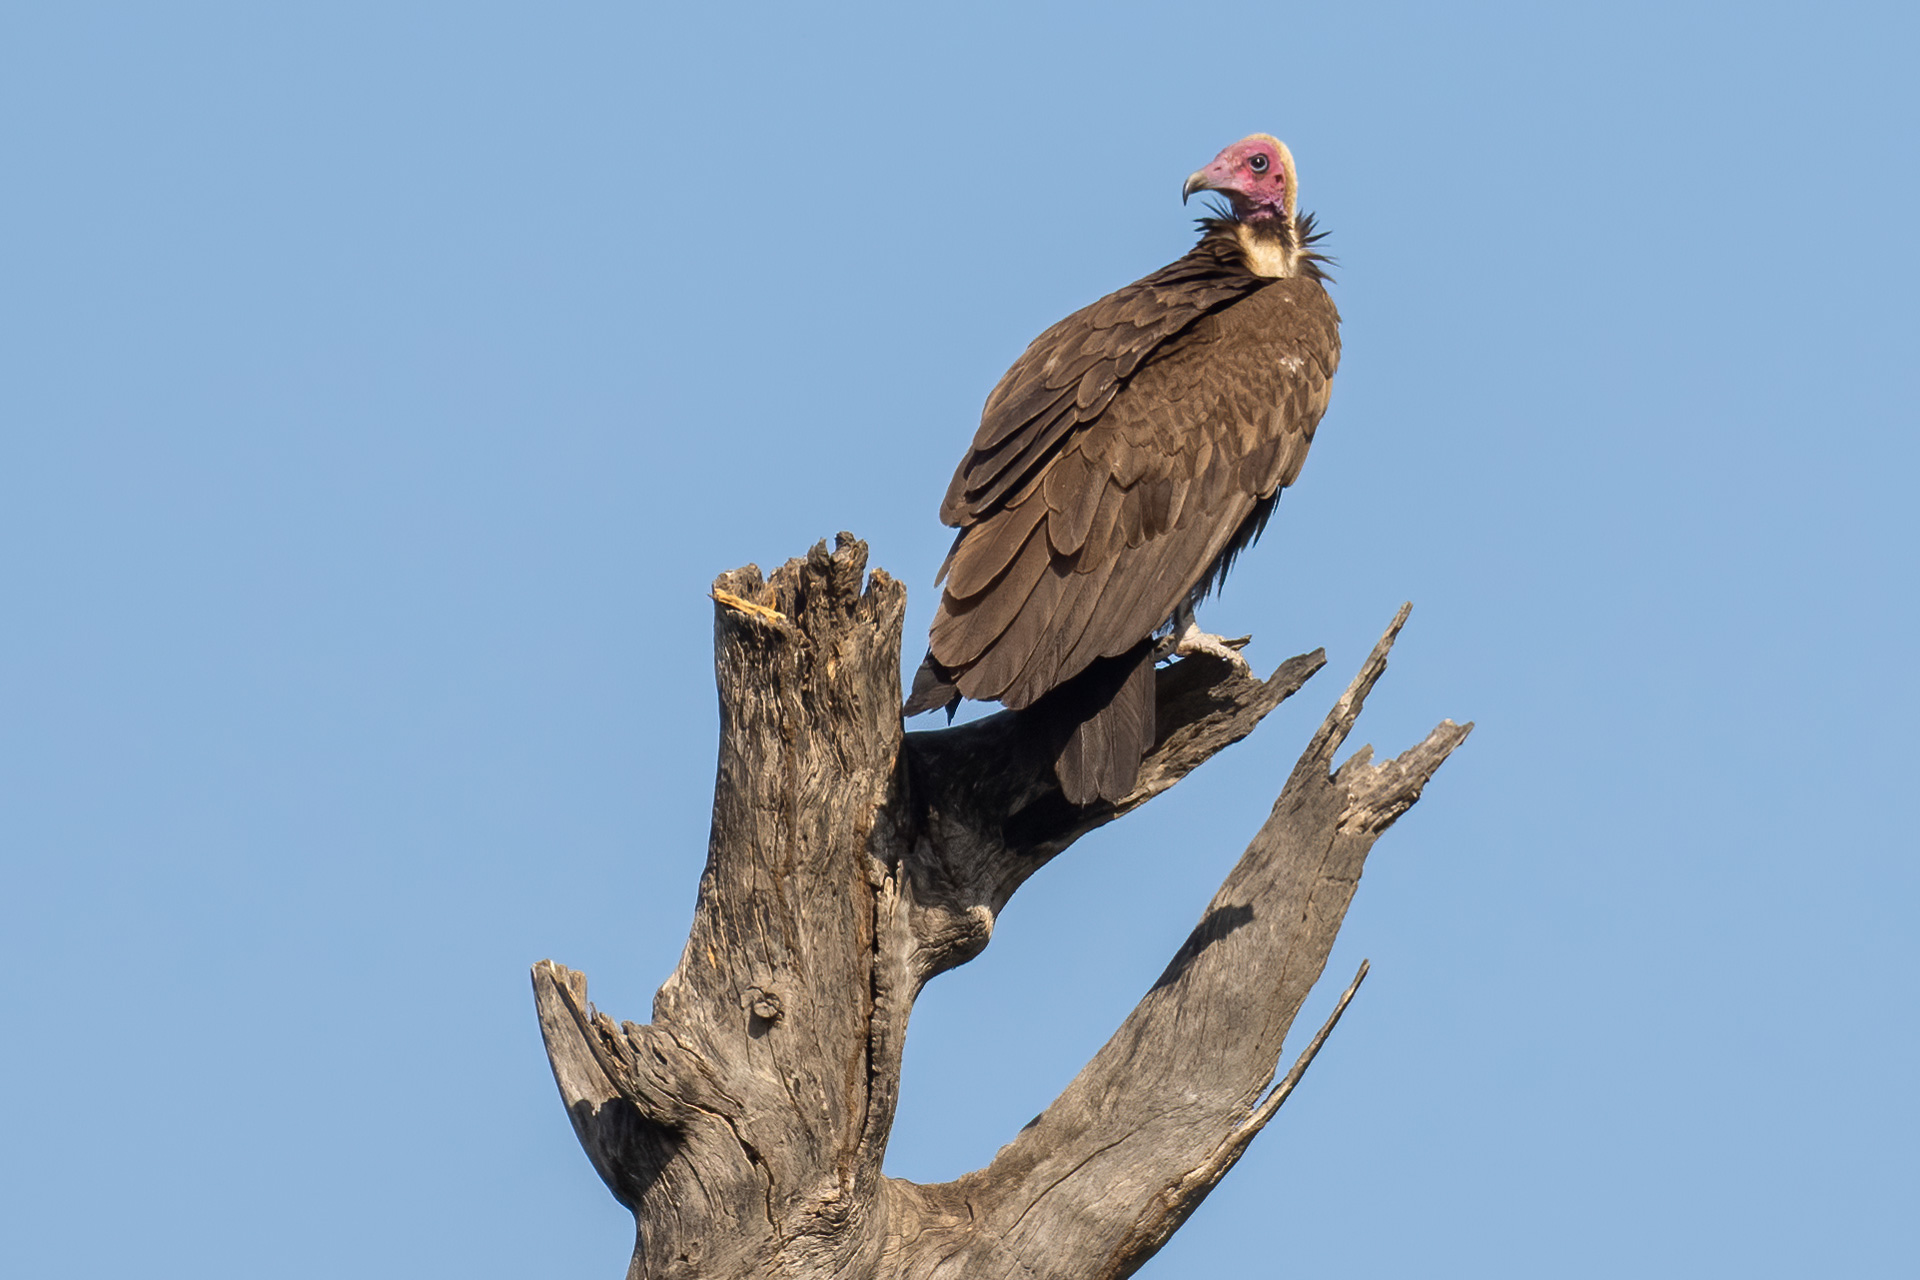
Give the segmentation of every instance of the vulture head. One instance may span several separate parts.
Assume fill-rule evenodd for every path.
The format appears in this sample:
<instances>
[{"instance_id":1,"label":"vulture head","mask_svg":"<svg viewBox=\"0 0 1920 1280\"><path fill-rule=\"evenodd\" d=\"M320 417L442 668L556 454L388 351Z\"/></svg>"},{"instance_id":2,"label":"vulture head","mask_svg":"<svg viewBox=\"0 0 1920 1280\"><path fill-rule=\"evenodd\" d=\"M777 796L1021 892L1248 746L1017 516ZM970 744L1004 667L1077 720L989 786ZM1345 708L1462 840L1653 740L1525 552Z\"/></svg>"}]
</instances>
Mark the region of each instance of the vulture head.
<instances>
[{"instance_id":1,"label":"vulture head","mask_svg":"<svg viewBox=\"0 0 1920 1280\"><path fill-rule=\"evenodd\" d=\"M1253 134L1227 147L1209 164L1188 177L1183 188L1183 203L1197 191L1215 191L1227 197L1236 220L1254 223L1274 219L1289 223L1295 213L1297 194L1294 160L1285 144L1268 134Z\"/></svg>"}]
</instances>

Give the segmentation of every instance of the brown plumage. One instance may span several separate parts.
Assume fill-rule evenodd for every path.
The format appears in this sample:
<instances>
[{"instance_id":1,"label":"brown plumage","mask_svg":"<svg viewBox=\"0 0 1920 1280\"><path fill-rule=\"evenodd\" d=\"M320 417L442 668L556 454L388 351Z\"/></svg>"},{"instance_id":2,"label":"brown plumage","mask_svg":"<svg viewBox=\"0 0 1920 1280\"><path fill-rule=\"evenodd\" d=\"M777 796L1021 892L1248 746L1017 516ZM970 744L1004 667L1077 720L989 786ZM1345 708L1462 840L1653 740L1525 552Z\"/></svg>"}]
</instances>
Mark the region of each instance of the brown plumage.
<instances>
[{"instance_id":1,"label":"brown plumage","mask_svg":"<svg viewBox=\"0 0 1920 1280\"><path fill-rule=\"evenodd\" d=\"M1152 637L1181 607L1204 596L1263 527L1281 488L1296 479L1327 401L1339 354L1338 315L1324 288L1310 217L1295 215L1295 168L1284 146L1265 134L1235 144L1189 180L1186 189L1218 190L1231 201L1183 258L1062 320L1037 338L990 394L972 448L957 470L941 508L942 520L960 530L942 571L943 595L907 713L951 705L962 696L1042 709L1055 730L1056 768L1066 797L1075 804L1118 799L1134 787L1141 757L1154 743Z\"/></svg>"}]
</instances>

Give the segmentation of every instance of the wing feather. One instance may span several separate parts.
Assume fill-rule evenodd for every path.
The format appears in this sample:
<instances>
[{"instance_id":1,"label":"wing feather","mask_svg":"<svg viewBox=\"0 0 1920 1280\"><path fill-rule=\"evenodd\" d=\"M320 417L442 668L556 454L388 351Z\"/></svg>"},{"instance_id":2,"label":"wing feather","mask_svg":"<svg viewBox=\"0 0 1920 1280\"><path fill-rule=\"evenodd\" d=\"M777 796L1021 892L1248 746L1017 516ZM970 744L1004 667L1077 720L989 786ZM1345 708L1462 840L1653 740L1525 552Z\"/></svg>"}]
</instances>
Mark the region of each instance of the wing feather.
<instances>
[{"instance_id":1,"label":"wing feather","mask_svg":"<svg viewBox=\"0 0 1920 1280\"><path fill-rule=\"evenodd\" d=\"M1070 447L1064 450L1047 472L1043 488L1049 510L1048 539L1056 554L1073 557L1084 543L1108 486L1107 475L1096 473L1094 466L1079 449Z\"/></svg>"},{"instance_id":2,"label":"wing feather","mask_svg":"<svg viewBox=\"0 0 1920 1280\"><path fill-rule=\"evenodd\" d=\"M965 601L945 601L933 624L931 645L949 668L974 663L989 647L1004 638L1011 623L1028 603L1038 582L1048 571L1052 563L1044 534L1036 527L1006 573L992 589Z\"/></svg>"},{"instance_id":3,"label":"wing feather","mask_svg":"<svg viewBox=\"0 0 1920 1280\"><path fill-rule=\"evenodd\" d=\"M1260 280L1259 287L1198 311L1182 328L1148 342L1174 310L1136 284L1055 327L1049 353L1039 339L994 392L974 450L956 475L948 500L962 527L930 649L966 695L1024 707L1100 659L1122 655L1142 643L1246 538L1256 511L1299 474L1338 361L1337 314L1317 280ZM1008 428L995 409L1006 404L1040 404L1050 416ZM1112 340L1102 359L1084 363L1099 342Z\"/></svg>"},{"instance_id":4,"label":"wing feather","mask_svg":"<svg viewBox=\"0 0 1920 1280\"><path fill-rule=\"evenodd\" d=\"M975 522L1001 499L1074 428L1097 418L1124 383L1164 345L1208 314L1273 283L1245 272L1237 254L1208 239L1180 260L1063 319L1036 338L989 395L973 445L951 482L941 513L946 523L962 526ZM1056 411L1065 398L1071 406L1063 423Z\"/></svg>"},{"instance_id":5,"label":"wing feather","mask_svg":"<svg viewBox=\"0 0 1920 1280\"><path fill-rule=\"evenodd\" d=\"M1010 566L1047 514L1046 503L1030 498L1025 502L1006 508L997 519L969 530L950 555L945 590L947 596L956 600L969 599L988 589Z\"/></svg>"},{"instance_id":6,"label":"wing feather","mask_svg":"<svg viewBox=\"0 0 1920 1280\"><path fill-rule=\"evenodd\" d=\"M1058 631L1053 625L1060 600L1069 582L1078 581L1080 576L1052 561L1040 575L1023 607L1017 611L1001 635L958 679L958 686L966 697L978 699L999 699L1012 708L1024 706L1033 700L1031 696L1020 696L1011 690L1028 669L1046 665L1045 655L1058 646ZM1037 692L1053 686L1048 683Z\"/></svg>"}]
</instances>

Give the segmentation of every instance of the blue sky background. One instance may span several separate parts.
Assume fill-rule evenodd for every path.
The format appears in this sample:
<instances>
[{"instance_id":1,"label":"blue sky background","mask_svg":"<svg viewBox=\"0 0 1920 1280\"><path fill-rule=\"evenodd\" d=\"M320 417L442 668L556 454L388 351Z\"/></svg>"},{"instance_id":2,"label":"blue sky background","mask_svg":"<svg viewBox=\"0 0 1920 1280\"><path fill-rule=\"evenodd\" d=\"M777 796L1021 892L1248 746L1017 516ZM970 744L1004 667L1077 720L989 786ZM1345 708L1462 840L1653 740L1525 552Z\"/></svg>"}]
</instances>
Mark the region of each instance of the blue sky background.
<instances>
[{"instance_id":1,"label":"blue sky background","mask_svg":"<svg viewBox=\"0 0 1920 1280\"><path fill-rule=\"evenodd\" d=\"M1748 4L846 7L433 4L74 4L0 13L0 959L0 1273L25 1277L619 1276L632 1232L574 1144L539 1047L525 969L546 955L587 971L600 1007L639 1020L680 951L704 854L715 725L707 584L736 564L772 565L847 527L913 589L908 648L923 638L946 534L934 510L993 380L1045 324L1185 251L1180 179L1248 131L1287 138L1336 258L1347 358L1305 477L1203 622L1256 635L1256 666L1325 644L1332 666L1258 733L1144 812L1078 845L1012 903L987 954L929 988L914 1025L890 1172L936 1180L981 1164L1067 1081L1155 977L1259 822L1307 735L1403 598L1416 612L1355 739L1397 752L1446 715L1480 728L1374 856L1312 1021L1364 955L1375 972L1298 1095L1145 1276L1907 1276L1920 1249L1915 817L1915 167L1920 23L1909 6Z\"/></svg>"}]
</instances>

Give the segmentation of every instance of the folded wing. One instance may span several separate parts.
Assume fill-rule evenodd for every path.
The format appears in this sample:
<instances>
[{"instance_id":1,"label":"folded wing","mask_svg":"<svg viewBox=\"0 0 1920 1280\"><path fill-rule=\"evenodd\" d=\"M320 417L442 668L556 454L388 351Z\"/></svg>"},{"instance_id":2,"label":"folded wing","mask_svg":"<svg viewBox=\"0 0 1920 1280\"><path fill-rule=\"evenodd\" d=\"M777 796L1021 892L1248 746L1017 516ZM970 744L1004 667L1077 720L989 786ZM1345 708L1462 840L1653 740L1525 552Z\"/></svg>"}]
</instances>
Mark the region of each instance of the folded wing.
<instances>
[{"instance_id":1,"label":"folded wing","mask_svg":"<svg viewBox=\"0 0 1920 1280\"><path fill-rule=\"evenodd\" d=\"M1024 707L1102 658L1126 654L1164 623L1183 599L1200 594L1258 529L1279 490L1296 479L1327 401L1339 354L1337 312L1317 279L1254 277L1208 259L1205 243L1191 255L1063 321L1037 339L991 395L974 445L956 473L941 514L962 529L943 571L944 592L929 651L962 695Z\"/></svg>"}]
</instances>

